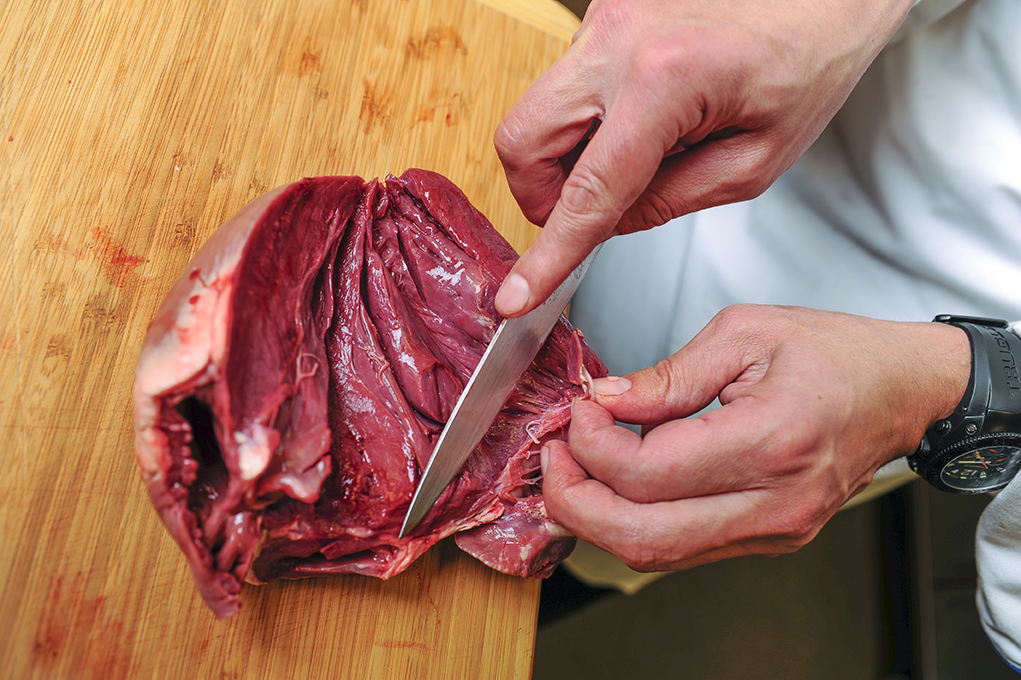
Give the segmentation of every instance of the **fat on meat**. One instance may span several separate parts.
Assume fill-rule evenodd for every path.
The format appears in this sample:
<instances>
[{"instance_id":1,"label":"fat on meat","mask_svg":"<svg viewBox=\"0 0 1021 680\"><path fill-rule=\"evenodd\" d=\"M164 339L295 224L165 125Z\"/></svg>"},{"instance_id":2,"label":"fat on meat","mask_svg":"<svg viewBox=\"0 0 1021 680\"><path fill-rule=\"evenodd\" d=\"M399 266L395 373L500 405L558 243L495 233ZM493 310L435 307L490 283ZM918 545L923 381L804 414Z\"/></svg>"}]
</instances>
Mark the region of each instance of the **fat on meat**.
<instances>
[{"instance_id":1,"label":"fat on meat","mask_svg":"<svg viewBox=\"0 0 1021 680\"><path fill-rule=\"evenodd\" d=\"M188 560L201 596L220 619L239 611L242 584L349 572L389 579L439 541L453 533L458 546L500 572L543 578L572 551L576 539L544 513L537 451L545 440L566 438L572 400L584 395L586 379L607 374L604 365L563 317L476 450L413 534L399 540L400 527L438 435L499 322L493 296L518 255L455 185L437 173L414 169L384 181L347 177L315 177L275 189L248 204L210 237L169 292L150 325L138 362L134 395L137 464L156 510Z\"/></svg>"}]
</instances>

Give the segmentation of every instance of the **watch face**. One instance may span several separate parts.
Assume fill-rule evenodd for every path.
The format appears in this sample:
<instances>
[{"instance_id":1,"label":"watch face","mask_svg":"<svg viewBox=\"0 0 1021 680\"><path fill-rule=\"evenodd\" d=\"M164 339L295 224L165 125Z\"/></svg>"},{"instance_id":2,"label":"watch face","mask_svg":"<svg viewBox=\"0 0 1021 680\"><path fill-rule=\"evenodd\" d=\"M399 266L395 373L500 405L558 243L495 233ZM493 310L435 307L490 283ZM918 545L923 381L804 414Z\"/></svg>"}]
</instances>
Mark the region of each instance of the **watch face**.
<instances>
[{"instance_id":1,"label":"watch face","mask_svg":"<svg viewBox=\"0 0 1021 680\"><path fill-rule=\"evenodd\" d=\"M1021 462L1021 447L1013 445L994 445L971 450L956 457L947 463L940 472L940 478L947 486L961 491L978 492L993 490L1002 487L1014 477Z\"/></svg>"}]
</instances>

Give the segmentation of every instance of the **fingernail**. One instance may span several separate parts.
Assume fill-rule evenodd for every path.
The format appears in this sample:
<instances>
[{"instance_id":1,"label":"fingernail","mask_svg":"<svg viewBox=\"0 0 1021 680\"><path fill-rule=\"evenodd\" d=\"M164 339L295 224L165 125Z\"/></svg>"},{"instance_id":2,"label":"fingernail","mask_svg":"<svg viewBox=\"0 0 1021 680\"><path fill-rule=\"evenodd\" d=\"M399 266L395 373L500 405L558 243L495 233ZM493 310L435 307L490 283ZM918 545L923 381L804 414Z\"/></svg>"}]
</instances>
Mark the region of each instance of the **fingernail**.
<instances>
[{"instance_id":1,"label":"fingernail","mask_svg":"<svg viewBox=\"0 0 1021 680\"><path fill-rule=\"evenodd\" d=\"M622 394L632 387L632 382L626 377L609 376L604 378L600 378L593 380L593 389L597 394L605 396L617 396Z\"/></svg>"},{"instance_id":2,"label":"fingernail","mask_svg":"<svg viewBox=\"0 0 1021 680\"><path fill-rule=\"evenodd\" d=\"M543 476L545 476L547 470L549 459L549 450L548 445L543 445L540 450L540 465Z\"/></svg>"},{"instance_id":3,"label":"fingernail","mask_svg":"<svg viewBox=\"0 0 1021 680\"><path fill-rule=\"evenodd\" d=\"M498 310L501 314L508 315L514 314L523 309L528 302L530 295L529 285L525 278L516 273L511 273L505 279L496 296L495 303Z\"/></svg>"}]
</instances>

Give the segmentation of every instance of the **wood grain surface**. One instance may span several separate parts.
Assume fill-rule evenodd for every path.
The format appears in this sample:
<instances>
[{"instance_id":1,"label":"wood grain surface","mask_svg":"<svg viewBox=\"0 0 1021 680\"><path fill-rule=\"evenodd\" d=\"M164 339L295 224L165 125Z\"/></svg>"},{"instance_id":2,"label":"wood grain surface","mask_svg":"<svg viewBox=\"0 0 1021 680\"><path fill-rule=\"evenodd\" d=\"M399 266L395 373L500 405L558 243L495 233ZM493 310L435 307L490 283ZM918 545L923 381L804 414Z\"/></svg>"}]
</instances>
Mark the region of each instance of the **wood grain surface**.
<instances>
[{"instance_id":1,"label":"wood grain surface","mask_svg":"<svg viewBox=\"0 0 1021 680\"><path fill-rule=\"evenodd\" d=\"M5 447L0 474L0 678L506 678L530 676L539 582L497 574L445 542L388 583L355 575L246 587L240 615L218 623L200 600L184 559L152 509L134 466L131 390L140 341L159 302L202 242L232 213L273 186L318 174L358 174L368 178L417 166L450 176L520 251L535 235L510 197L492 145L493 130L511 104L566 48L577 21L553 0L181 0L166 2L12 1L0 7L0 438Z\"/></svg>"}]
</instances>

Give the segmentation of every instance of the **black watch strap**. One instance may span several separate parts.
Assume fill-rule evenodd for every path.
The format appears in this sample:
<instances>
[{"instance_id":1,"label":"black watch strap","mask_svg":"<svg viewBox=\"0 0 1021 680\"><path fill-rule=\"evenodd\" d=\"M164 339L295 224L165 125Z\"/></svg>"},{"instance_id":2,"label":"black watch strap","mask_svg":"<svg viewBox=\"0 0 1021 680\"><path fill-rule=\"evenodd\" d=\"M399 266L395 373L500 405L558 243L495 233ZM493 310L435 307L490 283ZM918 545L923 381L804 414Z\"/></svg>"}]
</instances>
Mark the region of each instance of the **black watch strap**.
<instances>
[{"instance_id":1,"label":"black watch strap","mask_svg":"<svg viewBox=\"0 0 1021 680\"><path fill-rule=\"evenodd\" d=\"M956 422L951 423L953 431L963 429L962 434L969 435L988 432L1017 430L1021 419L1021 377L1018 372L1021 361L1021 339L1009 329L1009 325L1005 320L963 316L939 315L933 321L951 324L963 329L968 334L972 351L972 370L969 384L961 403L955 410Z\"/></svg>"},{"instance_id":2,"label":"black watch strap","mask_svg":"<svg viewBox=\"0 0 1021 680\"><path fill-rule=\"evenodd\" d=\"M934 423L926 432L919 448L908 460L911 468L939 488L951 491L938 481L941 468L948 459L972 446L979 446L1001 435L1015 441L1021 428L1021 338L1010 330L1005 320L965 316L939 315L933 321L957 326L968 334L972 352L972 372L963 399L951 415Z\"/></svg>"}]
</instances>

